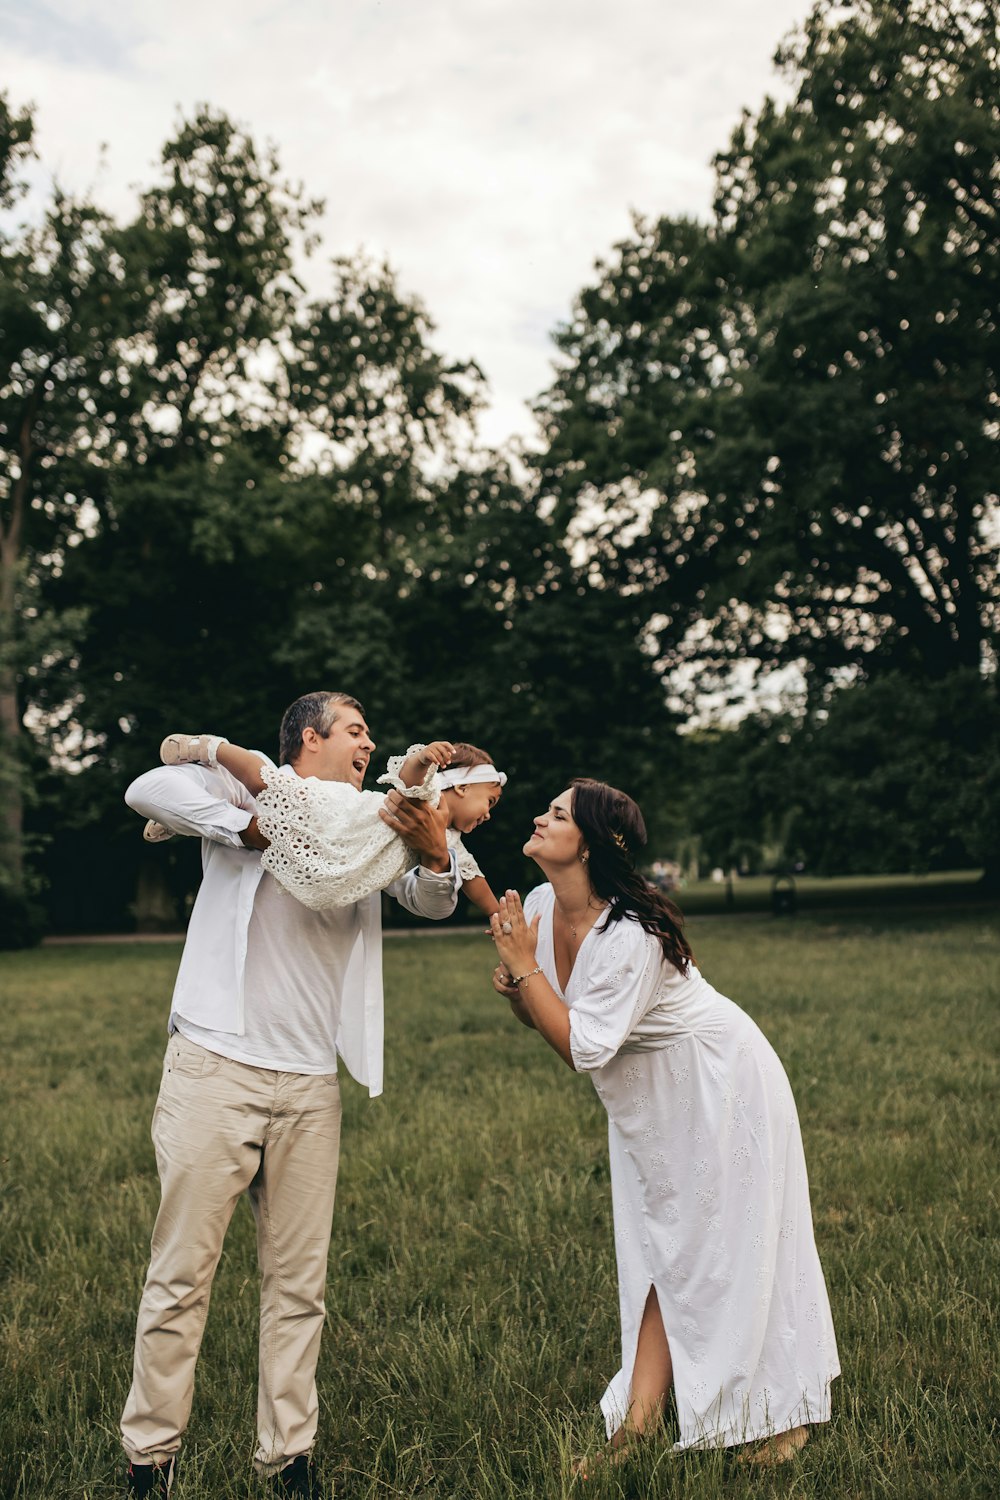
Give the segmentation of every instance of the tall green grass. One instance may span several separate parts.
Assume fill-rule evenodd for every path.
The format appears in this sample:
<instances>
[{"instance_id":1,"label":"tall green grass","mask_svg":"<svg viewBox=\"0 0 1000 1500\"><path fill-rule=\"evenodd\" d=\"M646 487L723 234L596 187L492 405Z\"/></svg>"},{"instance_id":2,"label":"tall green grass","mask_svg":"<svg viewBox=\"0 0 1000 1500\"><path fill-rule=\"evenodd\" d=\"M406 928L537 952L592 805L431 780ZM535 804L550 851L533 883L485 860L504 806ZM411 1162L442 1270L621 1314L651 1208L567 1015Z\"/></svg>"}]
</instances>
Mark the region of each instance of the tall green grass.
<instances>
[{"instance_id":1,"label":"tall green grass","mask_svg":"<svg viewBox=\"0 0 1000 1500\"><path fill-rule=\"evenodd\" d=\"M595 1402L617 1363L617 1314L604 1117L588 1079L572 1075L487 987L492 950L484 937L404 938L387 944L387 1093L378 1102L346 1083L344 1144L330 1264L328 1322L320 1364L320 1456L327 1484L341 1497L554 1497L579 1494L693 1497L987 1497L998 1491L997 1307L1000 1302L997 1142L1000 926L980 915L914 921L880 915L874 920L693 920L690 930L703 971L756 1017L782 1054L796 1093L809 1161L814 1212L844 1363L832 1423L785 1469L752 1473L721 1453L673 1456L668 1438L649 1444L634 1464L573 1483L567 1457L601 1441ZM0 969L0 1269L0 1496L26 1500L61 1495L103 1500L119 1492L117 1422L128 1384L135 1313L158 1193L149 1137L176 947L64 947L4 957ZM176 1500L253 1495L257 1283L251 1215L236 1214L217 1278Z\"/></svg>"}]
</instances>

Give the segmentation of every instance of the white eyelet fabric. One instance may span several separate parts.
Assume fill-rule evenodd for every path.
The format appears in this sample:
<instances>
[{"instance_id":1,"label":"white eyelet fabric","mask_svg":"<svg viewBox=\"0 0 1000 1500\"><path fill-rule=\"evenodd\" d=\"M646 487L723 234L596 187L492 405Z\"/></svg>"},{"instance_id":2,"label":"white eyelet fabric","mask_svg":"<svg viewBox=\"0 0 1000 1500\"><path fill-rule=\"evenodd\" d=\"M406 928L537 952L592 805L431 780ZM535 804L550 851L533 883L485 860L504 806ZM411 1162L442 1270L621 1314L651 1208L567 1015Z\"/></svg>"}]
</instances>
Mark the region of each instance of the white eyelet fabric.
<instances>
[{"instance_id":1,"label":"white eyelet fabric","mask_svg":"<svg viewBox=\"0 0 1000 1500\"><path fill-rule=\"evenodd\" d=\"M271 844L262 857L262 864L293 897L314 910L348 905L388 886L418 863L417 855L377 816L386 794L359 790L349 784L299 776L288 766L278 768L264 764L261 769L266 789L256 798L258 827ZM432 765L422 785L405 789L397 777L405 756L390 757L387 773L378 779L395 787L405 798L438 804L440 793Z\"/></svg>"},{"instance_id":2,"label":"white eyelet fabric","mask_svg":"<svg viewBox=\"0 0 1000 1500\"><path fill-rule=\"evenodd\" d=\"M483 873L477 862L465 846L460 835L456 829L448 829L446 836L449 848L454 851L459 875L464 884L478 877L482 877Z\"/></svg>"}]
</instances>

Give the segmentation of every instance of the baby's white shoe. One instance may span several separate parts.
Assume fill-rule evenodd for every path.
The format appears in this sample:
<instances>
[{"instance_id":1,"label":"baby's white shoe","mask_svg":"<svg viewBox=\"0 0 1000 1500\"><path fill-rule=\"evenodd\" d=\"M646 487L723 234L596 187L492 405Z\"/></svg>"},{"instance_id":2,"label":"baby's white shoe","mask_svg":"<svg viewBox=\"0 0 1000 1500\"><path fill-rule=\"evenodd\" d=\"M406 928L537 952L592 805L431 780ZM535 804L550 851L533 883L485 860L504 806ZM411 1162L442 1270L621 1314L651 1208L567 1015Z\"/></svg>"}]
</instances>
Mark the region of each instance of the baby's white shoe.
<instances>
[{"instance_id":1,"label":"baby's white shoe","mask_svg":"<svg viewBox=\"0 0 1000 1500\"><path fill-rule=\"evenodd\" d=\"M166 765L174 765L196 763L212 767L217 767L217 753L220 745L229 742L223 737L202 734L194 735L175 733L167 736L162 742L160 748L161 762Z\"/></svg>"},{"instance_id":2,"label":"baby's white shoe","mask_svg":"<svg viewBox=\"0 0 1000 1500\"><path fill-rule=\"evenodd\" d=\"M160 843L175 836L173 832L155 819L149 819L145 824L142 835L145 841L151 843Z\"/></svg>"}]
</instances>

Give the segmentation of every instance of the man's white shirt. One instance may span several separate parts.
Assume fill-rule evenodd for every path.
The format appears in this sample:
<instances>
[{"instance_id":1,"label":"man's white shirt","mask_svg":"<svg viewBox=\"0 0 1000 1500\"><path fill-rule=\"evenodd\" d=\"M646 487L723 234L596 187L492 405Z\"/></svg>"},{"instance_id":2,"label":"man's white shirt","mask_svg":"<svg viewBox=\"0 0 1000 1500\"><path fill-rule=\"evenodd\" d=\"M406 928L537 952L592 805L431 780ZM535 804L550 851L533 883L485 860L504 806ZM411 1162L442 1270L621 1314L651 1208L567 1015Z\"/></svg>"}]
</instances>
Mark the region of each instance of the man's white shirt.
<instances>
[{"instance_id":1,"label":"man's white shirt","mask_svg":"<svg viewBox=\"0 0 1000 1500\"><path fill-rule=\"evenodd\" d=\"M239 838L256 812L252 795L224 769L188 765L153 769L133 781L125 795L126 803L143 817L155 819L177 833L201 837L203 878L191 915L172 1000L170 1026L222 1055L285 1071L327 1073L336 1070L331 1042L351 1073L374 1096L382 1092L383 1010L380 895L374 894L350 907L315 913L299 905L263 871L259 851L247 849ZM417 867L389 887L390 894L414 914L438 920L454 911L460 882L453 852L449 871L439 874ZM261 1046L271 1052L268 1060L255 1055ZM252 973L247 973L248 943Z\"/></svg>"}]
</instances>

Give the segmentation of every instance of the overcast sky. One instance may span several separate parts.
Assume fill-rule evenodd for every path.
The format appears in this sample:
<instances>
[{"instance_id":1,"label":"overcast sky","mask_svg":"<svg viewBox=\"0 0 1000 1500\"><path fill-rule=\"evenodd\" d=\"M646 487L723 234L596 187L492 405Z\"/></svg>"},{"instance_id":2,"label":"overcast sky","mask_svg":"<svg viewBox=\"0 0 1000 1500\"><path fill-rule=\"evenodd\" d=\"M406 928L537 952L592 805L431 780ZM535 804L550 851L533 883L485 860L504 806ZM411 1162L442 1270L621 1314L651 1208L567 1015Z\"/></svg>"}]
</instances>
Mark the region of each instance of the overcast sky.
<instances>
[{"instance_id":1,"label":"overcast sky","mask_svg":"<svg viewBox=\"0 0 1000 1500\"><path fill-rule=\"evenodd\" d=\"M437 345L453 358L475 357L486 373L494 402L480 429L489 443L532 430L525 403L549 383L552 332L590 277L593 263L629 232L630 213L706 216L711 202L711 157L725 145L742 109L781 89L770 62L777 42L812 9L810 0L284 0L174 0L161 4L98 0L0 0L0 83L14 104L36 105L39 190L54 175L68 191L90 189L102 205L121 217L129 213L179 115L207 101L278 147L285 172L327 203L320 249L302 269L313 291L327 290L329 256L363 249L394 266L404 290L421 298L437 326Z\"/></svg>"}]
</instances>

